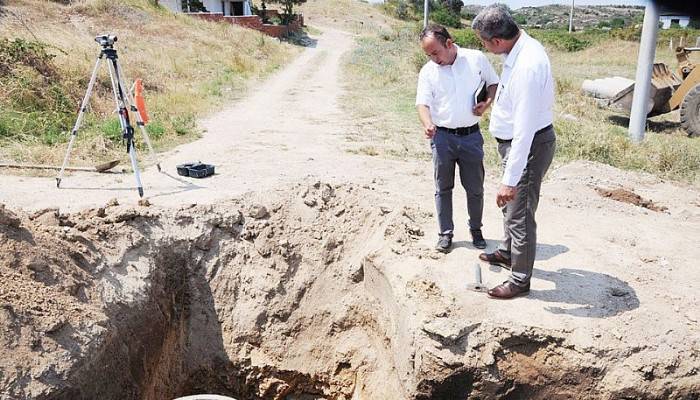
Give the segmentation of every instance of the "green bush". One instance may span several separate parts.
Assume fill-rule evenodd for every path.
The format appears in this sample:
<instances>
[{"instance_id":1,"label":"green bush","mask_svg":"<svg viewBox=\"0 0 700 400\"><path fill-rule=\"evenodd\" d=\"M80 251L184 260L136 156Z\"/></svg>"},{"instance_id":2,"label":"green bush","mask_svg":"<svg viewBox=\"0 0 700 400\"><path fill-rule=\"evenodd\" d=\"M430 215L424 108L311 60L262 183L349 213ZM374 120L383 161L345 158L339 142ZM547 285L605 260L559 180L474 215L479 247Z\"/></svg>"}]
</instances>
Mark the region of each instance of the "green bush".
<instances>
[{"instance_id":1,"label":"green bush","mask_svg":"<svg viewBox=\"0 0 700 400\"><path fill-rule=\"evenodd\" d=\"M613 18L610 22L610 26L613 28L623 28L625 25L625 20L621 18Z\"/></svg>"},{"instance_id":2,"label":"green bush","mask_svg":"<svg viewBox=\"0 0 700 400\"><path fill-rule=\"evenodd\" d=\"M583 36L576 33L570 33L565 30L534 30L529 33L543 44L543 45L552 47L558 50L570 52L579 51L589 47L593 44L592 40L588 39Z\"/></svg>"},{"instance_id":3,"label":"green bush","mask_svg":"<svg viewBox=\"0 0 700 400\"><path fill-rule=\"evenodd\" d=\"M158 139L162 137L165 133L165 128L161 122L157 121L150 121L146 126L147 133L148 133L150 137L154 139Z\"/></svg>"},{"instance_id":4,"label":"green bush","mask_svg":"<svg viewBox=\"0 0 700 400\"><path fill-rule=\"evenodd\" d=\"M122 130L120 121L118 117L113 117L103 122L100 128L101 132L110 140L114 142L118 142L122 140Z\"/></svg>"},{"instance_id":5,"label":"green bush","mask_svg":"<svg viewBox=\"0 0 700 400\"><path fill-rule=\"evenodd\" d=\"M483 49L483 47L480 40L472 29L460 29L458 30L453 30L451 33L453 39L458 46L466 48L479 49Z\"/></svg>"},{"instance_id":6,"label":"green bush","mask_svg":"<svg viewBox=\"0 0 700 400\"><path fill-rule=\"evenodd\" d=\"M430 19L434 22L448 27L459 28L461 27L461 19L459 15L451 12L445 8L437 8L437 9L430 13Z\"/></svg>"},{"instance_id":7,"label":"green bush","mask_svg":"<svg viewBox=\"0 0 700 400\"><path fill-rule=\"evenodd\" d=\"M614 38L627 41L639 41L641 37L641 27L635 27L631 26L629 27L617 29L610 30L610 35Z\"/></svg>"}]
</instances>

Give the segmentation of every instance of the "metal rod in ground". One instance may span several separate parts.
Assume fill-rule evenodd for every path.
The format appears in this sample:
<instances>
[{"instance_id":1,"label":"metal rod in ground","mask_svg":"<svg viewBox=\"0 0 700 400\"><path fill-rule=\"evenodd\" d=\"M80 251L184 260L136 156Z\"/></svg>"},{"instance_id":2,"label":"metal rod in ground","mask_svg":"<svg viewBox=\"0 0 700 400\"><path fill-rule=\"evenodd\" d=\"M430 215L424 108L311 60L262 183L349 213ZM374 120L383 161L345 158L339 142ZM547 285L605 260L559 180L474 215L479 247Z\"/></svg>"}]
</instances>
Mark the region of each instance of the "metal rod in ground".
<instances>
[{"instance_id":1,"label":"metal rod in ground","mask_svg":"<svg viewBox=\"0 0 700 400\"><path fill-rule=\"evenodd\" d=\"M473 271L474 283L481 285L482 281L481 268L479 264L475 263L473 266Z\"/></svg>"},{"instance_id":2,"label":"metal rod in ground","mask_svg":"<svg viewBox=\"0 0 700 400\"><path fill-rule=\"evenodd\" d=\"M488 289L483 285L482 281L481 268L480 264L474 263L472 267L472 276L473 282L466 285L468 289L473 291L484 292Z\"/></svg>"},{"instance_id":3,"label":"metal rod in ground","mask_svg":"<svg viewBox=\"0 0 700 400\"><path fill-rule=\"evenodd\" d=\"M651 76L657 40L659 15L658 6L653 2L648 2L646 6L639 52L637 65L636 78L630 115L629 134L632 141L638 143L644 139L648 110L648 106L651 81Z\"/></svg>"}]
</instances>

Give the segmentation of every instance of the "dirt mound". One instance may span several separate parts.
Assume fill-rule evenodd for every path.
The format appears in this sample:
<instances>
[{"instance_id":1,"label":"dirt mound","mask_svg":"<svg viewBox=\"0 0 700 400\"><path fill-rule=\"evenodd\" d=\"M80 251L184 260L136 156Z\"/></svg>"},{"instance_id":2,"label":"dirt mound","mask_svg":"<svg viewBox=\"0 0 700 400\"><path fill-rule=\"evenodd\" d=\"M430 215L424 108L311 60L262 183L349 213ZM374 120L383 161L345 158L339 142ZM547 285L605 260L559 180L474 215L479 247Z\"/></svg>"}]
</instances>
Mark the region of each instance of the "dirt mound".
<instances>
[{"instance_id":1,"label":"dirt mound","mask_svg":"<svg viewBox=\"0 0 700 400\"><path fill-rule=\"evenodd\" d=\"M649 209L653 211L662 212L667 210L667 207L657 205L651 200L645 199L631 190L625 189L624 188L608 189L598 187L596 190L602 197L609 198L613 200L630 204Z\"/></svg>"},{"instance_id":2,"label":"dirt mound","mask_svg":"<svg viewBox=\"0 0 700 400\"><path fill-rule=\"evenodd\" d=\"M600 343L585 341L576 332L502 322L488 316L482 295L467 293L456 279L440 279L439 257L425 243L424 230L434 222L431 214L412 207L386 204L382 194L363 187L312 182L272 192L256 193L213 205L185 205L177 209L111 204L69 215L51 208L30 214L0 208L0 302L0 399L168 399L196 393L216 393L240 399L457 399L472 396L483 398L554 398L632 397L636 398L687 397L699 389L696 378L697 355L673 339L675 358L658 356L656 347L616 348L600 338ZM639 307L634 291L622 283L595 296L604 297L608 316ZM639 366L640 374L626 372Z\"/></svg>"}]
</instances>

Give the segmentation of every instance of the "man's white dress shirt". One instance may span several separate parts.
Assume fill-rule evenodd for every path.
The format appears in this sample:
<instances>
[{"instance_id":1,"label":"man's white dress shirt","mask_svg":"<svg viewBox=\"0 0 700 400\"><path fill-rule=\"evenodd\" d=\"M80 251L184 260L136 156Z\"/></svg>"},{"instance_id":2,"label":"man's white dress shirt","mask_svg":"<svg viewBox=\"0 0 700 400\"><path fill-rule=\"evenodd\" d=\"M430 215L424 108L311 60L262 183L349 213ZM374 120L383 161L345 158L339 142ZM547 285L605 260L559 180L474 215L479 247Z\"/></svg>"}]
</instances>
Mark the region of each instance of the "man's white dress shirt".
<instances>
[{"instance_id":1,"label":"man's white dress shirt","mask_svg":"<svg viewBox=\"0 0 700 400\"><path fill-rule=\"evenodd\" d=\"M501 184L509 186L517 186L527 163L531 145L535 132L553 123L554 83L548 56L540 43L521 30L520 36L505 59L500 82L491 113L489 130L494 137L504 140L512 140L511 146Z\"/></svg>"},{"instance_id":2,"label":"man's white dress shirt","mask_svg":"<svg viewBox=\"0 0 700 400\"><path fill-rule=\"evenodd\" d=\"M439 65L431 60L423 66L419 74L417 89L416 105L424 105L429 107L433 125L449 128L457 128L471 126L479 122L480 117L473 114L472 110L474 106L474 93L482 80L486 82L486 86L498 84L498 76L486 57L481 51L461 48L455 45L457 49L457 56L452 65Z\"/></svg>"}]
</instances>

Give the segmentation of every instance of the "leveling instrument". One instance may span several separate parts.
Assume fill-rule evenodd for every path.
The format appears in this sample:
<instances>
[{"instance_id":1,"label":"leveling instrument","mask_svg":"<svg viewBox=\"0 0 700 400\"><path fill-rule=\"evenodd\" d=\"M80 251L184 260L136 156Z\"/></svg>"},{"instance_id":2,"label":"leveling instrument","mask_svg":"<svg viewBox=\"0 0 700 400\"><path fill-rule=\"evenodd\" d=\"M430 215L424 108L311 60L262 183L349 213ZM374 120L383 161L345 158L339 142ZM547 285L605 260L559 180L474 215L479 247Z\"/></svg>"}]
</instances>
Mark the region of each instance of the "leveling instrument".
<instances>
[{"instance_id":1,"label":"leveling instrument","mask_svg":"<svg viewBox=\"0 0 700 400\"><path fill-rule=\"evenodd\" d=\"M124 84L124 77L118 62L117 51L113 48L118 37L111 35L101 35L94 38L102 48L99 54L91 76L85 96L82 101L78 116L72 132L62 167L56 180L59 188L68 162L71 150L85 114L89 100L93 91L98 71L103 58L106 58L113 91L117 107L122 134L135 176L139 196L143 198L143 190L136 155L134 140L134 129L130 121L129 109L135 117L151 155L159 171L161 170L145 127L144 119L130 92Z\"/></svg>"}]
</instances>

